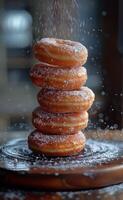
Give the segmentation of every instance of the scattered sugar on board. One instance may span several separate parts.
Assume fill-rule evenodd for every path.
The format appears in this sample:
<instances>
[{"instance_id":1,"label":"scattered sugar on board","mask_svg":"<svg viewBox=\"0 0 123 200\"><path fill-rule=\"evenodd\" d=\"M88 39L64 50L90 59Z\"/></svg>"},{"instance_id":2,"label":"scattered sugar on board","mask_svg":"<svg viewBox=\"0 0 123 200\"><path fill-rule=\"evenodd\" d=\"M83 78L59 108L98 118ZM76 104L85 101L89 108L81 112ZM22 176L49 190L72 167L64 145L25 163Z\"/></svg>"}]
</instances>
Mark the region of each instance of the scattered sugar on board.
<instances>
[{"instance_id":1,"label":"scattered sugar on board","mask_svg":"<svg viewBox=\"0 0 123 200\"><path fill-rule=\"evenodd\" d=\"M16 168L20 170L27 170L29 166L32 167L42 167L42 169L46 169L46 168L58 170L57 173L59 170L63 170L63 171L68 169L72 170L77 167L88 167L95 166L98 164L102 165L101 164L110 162L111 160L119 158L120 154L120 147L116 143L115 145L107 142L103 142L98 141L88 140L84 151L77 155L69 157L45 157L47 156L43 155L34 154L30 149L29 151L27 142L22 140L19 144L15 145L14 149L13 150L13 146L9 146L4 149L5 152L13 157L13 159L10 159L10 165L7 158L7 162L5 157L1 157L0 160L5 160L3 161L8 163L6 164L12 167L11 168L15 169L15 164L13 161L14 158L18 159L18 163L16 164ZM46 142L48 141L43 141ZM88 175L90 174L85 174Z\"/></svg>"},{"instance_id":2,"label":"scattered sugar on board","mask_svg":"<svg viewBox=\"0 0 123 200\"><path fill-rule=\"evenodd\" d=\"M63 199L61 200L69 200L76 199L76 200L84 197L85 198L90 198L95 196L96 199L98 199L102 200L102 196L103 194L103 198L109 199L114 197L115 194L115 196L119 194L123 191L123 183L116 185L98 189L94 190L87 190L77 191L71 192L73 191L65 192L48 192L51 197L57 195ZM0 197L4 198L4 200L11 200L16 199L21 200L25 200L25 199L27 195L28 194L32 195L36 195L37 198L39 198L43 197L47 193L38 191L27 191L21 190L21 191L13 189L2 189L4 190L0 191Z\"/></svg>"}]
</instances>

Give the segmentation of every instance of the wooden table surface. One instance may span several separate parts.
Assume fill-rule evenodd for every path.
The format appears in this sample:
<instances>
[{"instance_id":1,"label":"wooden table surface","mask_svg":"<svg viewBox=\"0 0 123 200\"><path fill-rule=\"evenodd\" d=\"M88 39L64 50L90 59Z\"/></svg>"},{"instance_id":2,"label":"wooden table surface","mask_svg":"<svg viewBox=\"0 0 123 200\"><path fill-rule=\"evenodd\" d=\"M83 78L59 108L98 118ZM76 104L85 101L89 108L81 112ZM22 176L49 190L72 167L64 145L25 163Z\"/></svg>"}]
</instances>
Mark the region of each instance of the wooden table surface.
<instances>
[{"instance_id":1,"label":"wooden table surface","mask_svg":"<svg viewBox=\"0 0 123 200\"><path fill-rule=\"evenodd\" d=\"M98 189L90 190L73 191L67 192L50 192L26 190L20 189L22 190L18 189L3 188L3 186L0 187L0 200L26 200L51 200L67 200L71 199L76 200L84 200L82 199L89 200L99 200L97 199L104 200L123 200L123 184L119 184L117 185L109 186L107 187ZM100 131L91 131L87 133L85 133L87 138L105 139L110 140L117 140L122 141L123 139L123 131L115 131L117 130L111 131L107 130L103 131L99 130ZM27 136L28 134L28 132L7 132L9 133L0 132L0 143L2 144L9 140L13 138L22 138Z\"/></svg>"}]
</instances>

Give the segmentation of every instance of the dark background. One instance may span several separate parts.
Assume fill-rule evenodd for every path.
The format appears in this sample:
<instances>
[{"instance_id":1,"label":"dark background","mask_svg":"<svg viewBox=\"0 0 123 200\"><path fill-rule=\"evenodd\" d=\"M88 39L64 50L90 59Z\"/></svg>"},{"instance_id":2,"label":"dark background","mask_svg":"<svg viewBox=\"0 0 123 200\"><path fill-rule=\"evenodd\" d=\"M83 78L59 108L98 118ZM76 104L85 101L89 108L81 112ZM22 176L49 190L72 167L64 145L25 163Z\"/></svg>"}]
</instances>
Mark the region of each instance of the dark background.
<instances>
[{"instance_id":1,"label":"dark background","mask_svg":"<svg viewBox=\"0 0 123 200\"><path fill-rule=\"evenodd\" d=\"M0 0L0 131L14 131L23 130L29 131L32 129L31 122L31 113L37 104L36 98L37 88L33 86L29 78L29 70L35 61L32 54L32 45L34 42L42 37L54 37L74 40L82 42L88 48L89 54L88 61L85 66L88 71L88 77L87 86L91 88L96 94L96 100L90 112L90 120L88 129L119 129L123 128L123 4L122 0L107 0L98 1L92 0L41 0L37 1L13 0Z\"/></svg>"}]
</instances>

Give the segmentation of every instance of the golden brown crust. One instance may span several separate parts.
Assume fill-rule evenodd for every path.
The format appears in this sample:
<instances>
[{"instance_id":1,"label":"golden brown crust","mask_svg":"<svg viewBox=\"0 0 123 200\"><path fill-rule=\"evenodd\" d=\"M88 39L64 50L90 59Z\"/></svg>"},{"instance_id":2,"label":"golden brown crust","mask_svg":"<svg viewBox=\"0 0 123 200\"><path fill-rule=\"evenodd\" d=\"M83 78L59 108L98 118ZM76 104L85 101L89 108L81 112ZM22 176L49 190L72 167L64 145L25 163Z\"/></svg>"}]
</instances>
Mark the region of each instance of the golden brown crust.
<instances>
[{"instance_id":1,"label":"golden brown crust","mask_svg":"<svg viewBox=\"0 0 123 200\"><path fill-rule=\"evenodd\" d=\"M51 90L45 89L40 91L37 98L38 98L38 101L42 109L48 112L59 113L63 113L80 112L87 111L91 106L94 100L95 96L91 89L90 89L86 87L82 87L81 90L71 91L65 91Z\"/></svg>"},{"instance_id":2,"label":"golden brown crust","mask_svg":"<svg viewBox=\"0 0 123 200\"><path fill-rule=\"evenodd\" d=\"M78 42L74 42L69 40L65 40L52 38L43 38L34 45L34 52L35 56L39 61L55 65L58 67L66 68L67 67L77 67L82 65L86 62L88 54L87 50L85 46Z\"/></svg>"},{"instance_id":3,"label":"golden brown crust","mask_svg":"<svg viewBox=\"0 0 123 200\"><path fill-rule=\"evenodd\" d=\"M50 156L67 156L76 154L82 150L84 148L85 144L85 139L86 141L84 134L81 132L79 132L73 135L45 135L40 132L36 130L30 134L28 138L28 142L29 148L35 152L36 152Z\"/></svg>"},{"instance_id":4,"label":"golden brown crust","mask_svg":"<svg viewBox=\"0 0 123 200\"><path fill-rule=\"evenodd\" d=\"M38 107L33 111L32 122L35 128L42 132L42 133L47 134L57 134L61 135L66 134L74 134L81 130L85 129L87 127L88 121L88 113L85 111L84 111L81 113L49 113L42 111L40 107Z\"/></svg>"},{"instance_id":5,"label":"golden brown crust","mask_svg":"<svg viewBox=\"0 0 123 200\"><path fill-rule=\"evenodd\" d=\"M84 67L68 68L64 69L56 68L52 65L51 65L44 63L39 63L35 65L34 65L30 71L30 77L33 83L38 86L44 88L54 89L63 90L73 90L80 89L85 83L87 79L87 72L85 68Z\"/></svg>"}]
</instances>

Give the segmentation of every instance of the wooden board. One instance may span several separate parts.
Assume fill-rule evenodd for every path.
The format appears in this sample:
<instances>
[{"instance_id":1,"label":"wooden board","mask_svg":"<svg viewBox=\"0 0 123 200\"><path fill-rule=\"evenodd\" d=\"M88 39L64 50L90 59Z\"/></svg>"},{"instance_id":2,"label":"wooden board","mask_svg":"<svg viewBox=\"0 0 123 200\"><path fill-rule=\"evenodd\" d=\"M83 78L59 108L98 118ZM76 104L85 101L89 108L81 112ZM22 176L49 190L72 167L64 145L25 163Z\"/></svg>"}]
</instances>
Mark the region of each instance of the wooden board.
<instances>
[{"instance_id":1,"label":"wooden board","mask_svg":"<svg viewBox=\"0 0 123 200\"><path fill-rule=\"evenodd\" d=\"M62 158L58 157L54 157L50 158L36 154L32 153L28 148L27 141L24 139L16 139L18 140L13 140L1 147L0 152L0 178L2 184L35 188L43 189L60 190L72 190L92 188L96 188L123 182L123 142L119 142L117 141L113 142L109 141L101 141L89 139L86 145L85 150L78 155L70 157L66 157Z\"/></svg>"},{"instance_id":2,"label":"wooden board","mask_svg":"<svg viewBox=\"0 0 123 200\"><path fill-rule=\"evenodd\" d=\"M123 200L123 184L118 184L120 185L115 185L99 189L89 190L73 191L63 192L50 192L48 191L44 192L32 190L24 190L5 188L0 188L0 200Z\"/></svg>"}]
</instances>

